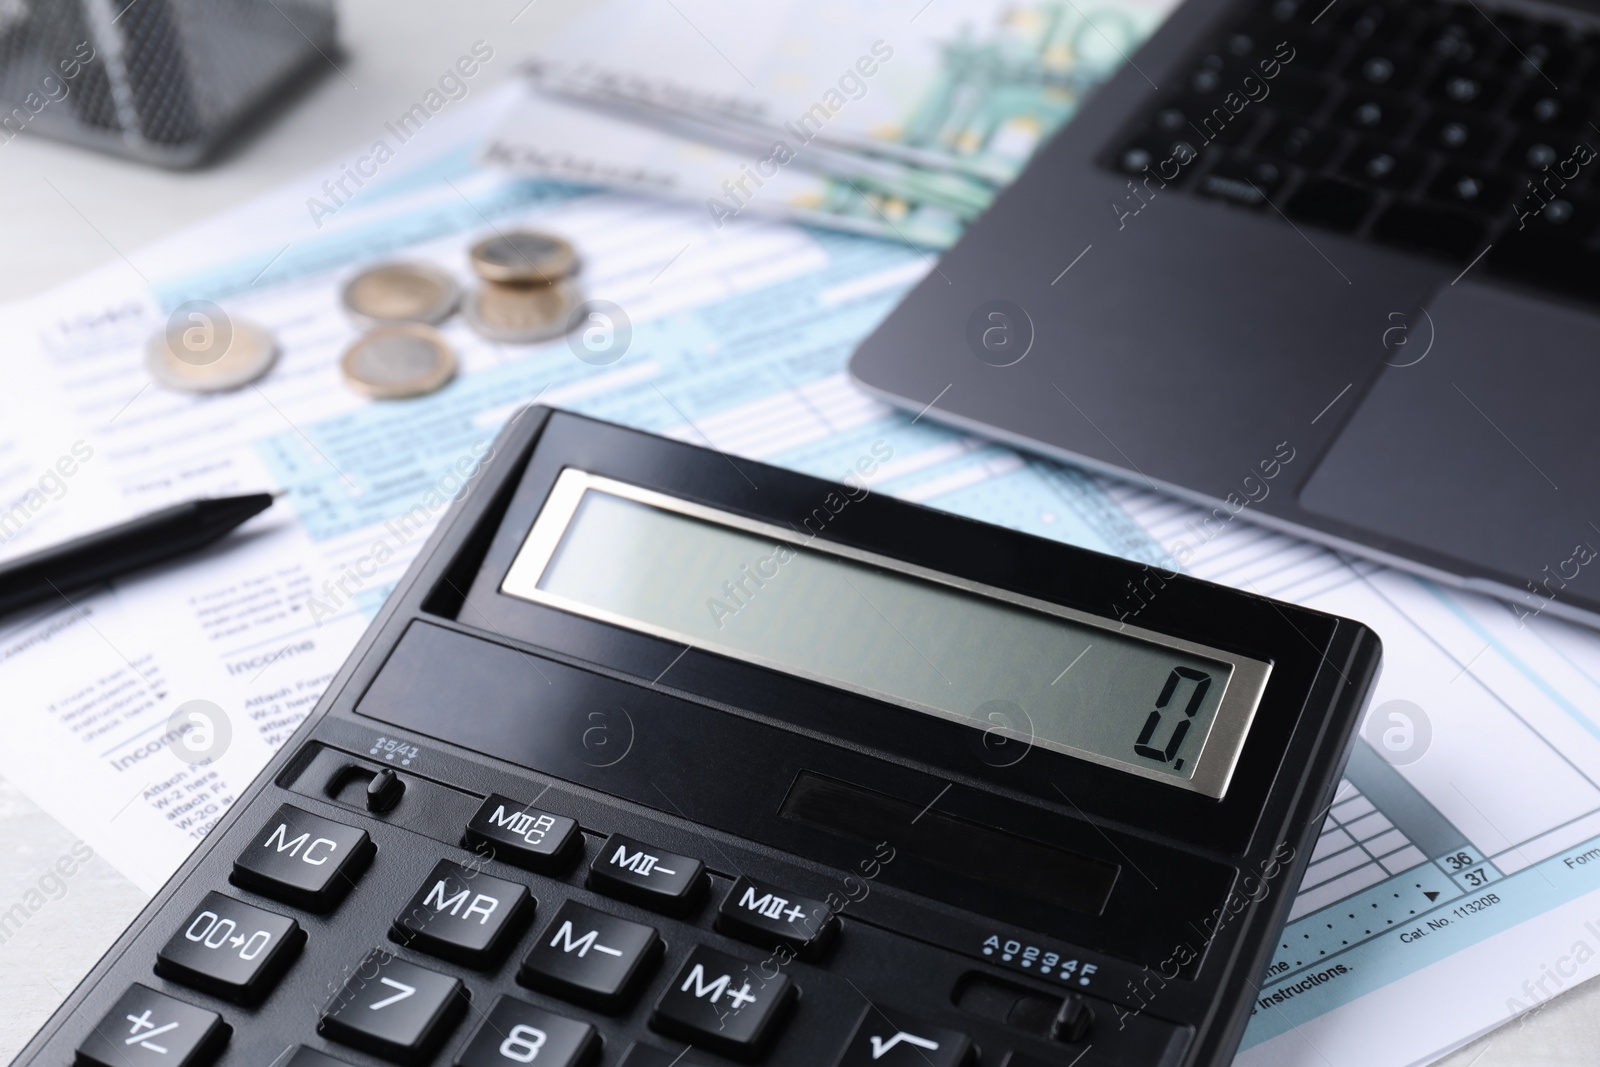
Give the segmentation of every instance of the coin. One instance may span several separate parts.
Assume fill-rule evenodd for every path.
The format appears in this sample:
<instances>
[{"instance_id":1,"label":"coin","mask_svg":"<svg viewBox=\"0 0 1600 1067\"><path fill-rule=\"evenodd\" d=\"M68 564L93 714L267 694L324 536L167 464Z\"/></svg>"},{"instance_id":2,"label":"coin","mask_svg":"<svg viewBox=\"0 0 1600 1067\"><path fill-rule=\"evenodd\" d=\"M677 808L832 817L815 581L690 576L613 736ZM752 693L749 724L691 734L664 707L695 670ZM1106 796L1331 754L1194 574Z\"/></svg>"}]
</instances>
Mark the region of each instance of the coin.
<instances>
[{"instance_id":1,"label":"coin","mask_svg":"<svg viewBox=\"0 0 1600 1067\"><path fill-rule=\"evenodd\" d=\"M397 262L381 264L364 270L351 279L342 290L342 303L355 323L365 328L404 322L434 324L442 321L455 311L460 295L460 286L449 274L433 266L418 263Z\"/></svg>"},{"instance_id":2,"label":"coin","mask_svg":"<svg viewBox=\"0 0 1600 1067\"><path fill-rule=\"evenodd\" d=\"M432 327L420 324L399 324L378 327L357 340L344 353L340 366L347 384L357 391L378 399L396 399L423 395L437 390L453 378L457 369L457 359L448 342Z\"/></svg>"},{"instance_id":3,"label":"coin","mask_svg":"<svg viewBox=\"0 0 1600 1067\"><path fill-rule=\"evenodd\" d=\"M485 282L480 288L468 295L463 305L463 317L475 332L492 341L523 344L542 342L566 333L569 319L578 300L576 288L568 281L550 285L513 285Z\"/></svg>"},{"instance_id":4,"label":"coin","mask_svg":"<svg viewBox=\"0 0 1600 1067\"><path fill-rule=\"evenodd\" d=\"M228 316L225 329L197 329L185 331L175 347L172 327L164 329L151 337L146 347L146 365L151 377L161 386L178 391L198 393L222 392L240 388L259 379L273 366L278 354L277 344L271 334L258 325Z\"/></svg>"},{"instance_id":5,"label":"coin","mask_svg":"<svg viewBox=\"0 0 1600 1067\"><path fill-rule=\"evenodd\" d=\"M573 246L561 237L540 231L520 230L493 236L477 243L471 250L470 257L474 271L486 281L523 284L553 284L575 272L578 261Z\"/></svg>"}]
</instances>

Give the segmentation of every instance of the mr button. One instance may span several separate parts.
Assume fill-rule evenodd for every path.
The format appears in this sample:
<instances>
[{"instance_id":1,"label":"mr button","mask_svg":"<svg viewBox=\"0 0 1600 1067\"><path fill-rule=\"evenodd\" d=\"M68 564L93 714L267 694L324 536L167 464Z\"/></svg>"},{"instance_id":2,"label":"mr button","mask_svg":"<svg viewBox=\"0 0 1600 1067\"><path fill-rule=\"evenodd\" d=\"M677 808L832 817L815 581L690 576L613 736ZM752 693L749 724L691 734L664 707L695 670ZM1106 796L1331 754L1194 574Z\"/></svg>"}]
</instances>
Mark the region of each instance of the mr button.
<instances>
[{"instance_id":1,"label":"mr button","mask_svg":"<svg viewBox=\"0 0 1600 1067\"><path fill-rule=\"evenodd\" d=\"M440 860L401 915L394 920L390 935L392 939L438 957L470 966L484 967L496 962L511 943L515 941L533 910L528 890L521 885L482 874L447 860Z\"/></svg>"},{"instance_id":2,"label":"mr button","mask_svg":"<svg viewBox=\"0 0 1600 1067\"><path fill-rule=\"evenodd\" d=\"M284 803L235 862L231 881L236 885L312 911L325 912L333 908L354 883L376 850L365 831L316 816Z\"/></svg>"},{"instance_id":3,"label":"mr button","mask_svg":"<svg viewBox=\"0 0 1600 1067\"><path fill-rule=\"evenodd\" d=\"M665 1034L735 1058L749 1059L757 1057L769 1040L794 993L793 983L784 975L766 978L744 961L702 946L694 948L675 978L656 1004L650 1025Z\"/></svg>"},{"instance_id":4,"label":"mr button","mask_svg":"<svg viewBox=\"0 0 1600 1067\"><path fill-rule=\"evenodd\" d=\"M667 913L682 914L694 905L703 881L703 865L699 860L665 852L624 835L613 834L606 841L592 863L588 877L589 887L611 896Z\"/></svg>"}]
</instances>

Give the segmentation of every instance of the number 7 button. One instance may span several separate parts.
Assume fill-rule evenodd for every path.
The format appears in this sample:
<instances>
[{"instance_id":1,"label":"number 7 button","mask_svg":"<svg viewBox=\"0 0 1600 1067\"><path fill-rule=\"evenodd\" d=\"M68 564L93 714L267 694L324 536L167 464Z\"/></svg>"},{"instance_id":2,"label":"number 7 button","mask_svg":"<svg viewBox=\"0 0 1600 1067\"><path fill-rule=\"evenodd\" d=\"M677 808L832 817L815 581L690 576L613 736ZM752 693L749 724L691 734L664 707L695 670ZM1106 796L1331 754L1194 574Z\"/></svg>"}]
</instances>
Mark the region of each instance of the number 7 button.
<instances>
[{"instance_id":1,"label":"number 7 button","mask_svg":"<svg viewBox=\"0 0 1600 1067\"><path fill-rule=\"evenodd\" d=\"M381 949L375 949L350 974L343 987L324 1008L318 1031L328 1038L407 1065L425 1060L449 1032L467 1006L467 992L459 980L409 963Z\"/></svg>"}]
</instances>

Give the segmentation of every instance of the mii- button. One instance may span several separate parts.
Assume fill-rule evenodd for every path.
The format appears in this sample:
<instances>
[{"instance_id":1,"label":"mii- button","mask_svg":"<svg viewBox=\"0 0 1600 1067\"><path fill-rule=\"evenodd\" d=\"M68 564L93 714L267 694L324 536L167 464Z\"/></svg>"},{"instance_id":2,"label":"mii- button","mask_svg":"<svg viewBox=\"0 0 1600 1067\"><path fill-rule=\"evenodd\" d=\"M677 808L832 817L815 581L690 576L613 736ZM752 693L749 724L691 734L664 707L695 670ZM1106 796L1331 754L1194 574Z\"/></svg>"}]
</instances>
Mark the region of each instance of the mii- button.
<instances>
[{"instance_id":1,"label":"mii- button","mask_svg":"<svg viewBox=\"0 0 1600 1067\"><path fill-rule=\"evenodd\" d=\"M349 890L371 860L375 847L365 831L316 816L286 803L278 809L235 862L231 880L235 885L317 913L330 911Z\"/></svg>"},{"instance_id":2,"label":"mii- button","mask_svg":"<svg viewBox=\"0 0 1600 1067\"><path fill-rule=\"evenodd\" d=\"M610 896L668 913L683 914L694 906L705 881L703 864L698 859L666 852L643 842L618 834L612 834L591 863L588 878L589 887Z\"/></svg>"}]
</instances>

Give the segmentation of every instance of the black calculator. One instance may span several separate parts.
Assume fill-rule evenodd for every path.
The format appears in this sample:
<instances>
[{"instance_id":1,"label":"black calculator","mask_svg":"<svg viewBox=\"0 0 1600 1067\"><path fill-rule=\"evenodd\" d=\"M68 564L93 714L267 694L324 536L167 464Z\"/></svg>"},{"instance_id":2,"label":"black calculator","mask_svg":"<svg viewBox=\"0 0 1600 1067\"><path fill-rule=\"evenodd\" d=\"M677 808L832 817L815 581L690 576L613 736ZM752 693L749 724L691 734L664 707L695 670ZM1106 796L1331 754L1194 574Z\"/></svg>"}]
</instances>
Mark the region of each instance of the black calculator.
<instances>
[{"instance_id":1,"label":"black calculator","mask_svg":"<svg viewBox=\"0 0 1600 1067\"><path fill-rule=\"evenodd\" d=\"M788 1067L1222 1067L1231 1061L1380 663L1380 641L1359 623L906 503L870 489L893 448L874 441L834 483L548 408L529 407L511 421L304 725L23 1052L18 1064L112 1067L327 1067L390 1064L468 1067L688 1067L746 1062Z\"/></svg>"}]
</instances>

